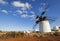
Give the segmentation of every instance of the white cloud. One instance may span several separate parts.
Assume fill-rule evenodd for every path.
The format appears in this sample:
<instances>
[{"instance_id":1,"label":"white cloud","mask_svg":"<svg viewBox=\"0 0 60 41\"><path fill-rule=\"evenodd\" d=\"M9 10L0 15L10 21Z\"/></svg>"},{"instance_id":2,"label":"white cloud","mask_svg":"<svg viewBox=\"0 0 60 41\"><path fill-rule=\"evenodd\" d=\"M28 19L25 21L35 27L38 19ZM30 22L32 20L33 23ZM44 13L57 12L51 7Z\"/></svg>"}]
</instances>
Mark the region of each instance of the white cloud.
<instances>
[{"instance_id":1,"label":"white cloud","mask_svg":"<svg viewBox=\"0 0 60 41\"><path fill-rule=\"evenodd\" d=\"M17 7L24 7L24 3L22 3L18 1L15 1L11 4Z\"/></svg>"},{"instance_id":2,"label":"white cloud","mask_svg":"<svg viewBox=\"0 0 60 41\"><path fill-rule=\"evenodd\" d=\"M26 14L22 14L21 17L24 18L30 18L35 19L36 17L35 12L31 11L30 13L32 13L32 15L28 15L28 11ZM24 12L26 12L25 10Z\"/></svg>"},{"instance_id":3,"label":"white cloud","mask_svg":"<svg viewBox=\"0 0 60 41\"><path fill-rule=\"evenodd\" d=\"M25 5L25 7L29 9L31 6L32 5L26 2Z\"/></svg>"},{"instance_id":4,"label":"white cloud","mask_svg":"<svg viewBox=\"0 0 60 41\"><path fill-rule=\"evenodd\" d=\"M7 14L9 12L6 10L2 10L2 12Z\"/></svg>"},{"instance_id":5,"label":"white cloud","mask_svg":"<svg viewBox=\"0 0 60 41\"><path fill-rule=\"evenodd\" d=\"M30 13L35 14L35 12L31 11L30 12Z\"/></svg>"},{"instance_id":6,"label":"white cloud","mask_svg":"<svg viewBox=\"0 0 60 41\"><path fill-rule=\"evenodd\" d=\"M34 19L37 17L35 16L37 15L33 14L28 17L30 17Z\"/></svg>"},{"instance_id":7,"label":"white cloud","mask_svg":"<svg viewBox=\"0 0 60 41\"><path fill-rule=\"evenodd\" d=\"M29 12L26 10L17 10L16 12L21 15L21 14L25 14L23 13L27 14Z\"/></svg>"},{"instance_id":8,"label":"white cloud","mask_svg":"<svg viewBox=\"0 0 60 41\"><path fill-rule=\"evenodd\" d=\"M35 12L31 11L30 13L33 15L28 15L28 11L22 11L26 13L27 14L21 14L21 17L24 18L30 18L35 19L36 17Z\"/></svg>"},{"instance_id":9,"label":"white cloud","mask_svg":"<svg viewBox=\"0 0 60 41\"><path fill-rule=\"evenodd\" d=\"M24 12L20 10L15 11L18 12L20 14L22 14Z\"/></svg>"},{"instance_id":10,"label":"white cloud","mask_svg":"<svg viewBox=\"0 0 60 41\"><path fill-rule=\"evenodd\" d=\"M25 9L27 9L31 8L31 4L27 3L29 2L24 3L17 1L15 1L11 4L16 7L21 7Z\"/></svg>"},{"instance_id":11,"label":"white cloud","mask_svg":"<svg viewBox=\"0 0 60 41\"><path fill-rule=\"evenodd\" d=\"M22 8L20 9L24 11L27 9L24 7Z\"/></svg>"},{"instance_id":12,"label":"white cloud","mask_svg":"<svg viewBox=\"0 0 60 41\"><path fill-rule=\"evenodd\" d=\"M23 13L27 14L29 12L27 10L23 10Z\"/></svg>"},{"instance_id":13,"label":"white cloud","mask_svg":"<svg viewBox=\"0 0 60 41\"><path fill-rule=\"evenodd\" d=\"M6 1L2 0L0 0L0 4L8 4Z\"/></svg>"},{"instance_id":14,"label":"white cloud","mask_svg":"<svg viewBox=\"0 0 60 41\"><path fill-rule=\"evenodd\" d=\"M29 17L34 18L36 17L36 15L34 11L29 12L33 15L29 16Z\"/></svg>"},{"instance_id":15,"label":"white cloud","mask_svg":"<svg viewBox=\"0 0 60 41\"><path fill-rule=\"evenodd\" d=\"M24 18L28 17L28 15L26 14L22 14L21 17Z\"/></svg>"}]
</instances>

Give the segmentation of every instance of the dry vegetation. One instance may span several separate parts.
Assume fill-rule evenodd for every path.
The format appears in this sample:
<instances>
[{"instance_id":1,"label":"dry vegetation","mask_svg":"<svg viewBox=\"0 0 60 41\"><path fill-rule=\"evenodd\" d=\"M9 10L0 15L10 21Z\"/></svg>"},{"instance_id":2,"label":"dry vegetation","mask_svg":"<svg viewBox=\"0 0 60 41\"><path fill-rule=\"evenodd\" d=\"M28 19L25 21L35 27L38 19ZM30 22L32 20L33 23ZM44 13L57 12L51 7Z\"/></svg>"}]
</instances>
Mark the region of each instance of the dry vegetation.
<instances>
[{"instance_id":1,"label":"dry vegetation","mask_svg":"<svg viewBox=\"0 0 60 41\"><path fill-rule=\"evenodd\" d=\"M0 34L0 38L10 38L23 37L48 37L52 36L50 37L60 36L60 32L52 32L48 33L36 32L27 33L19 32L6 32L2 33L2 31Z\"/></svg>"},{"instance_id":2,"label":"dry vegetation","mask_svg":"<svg viewBox=\"0 0 60 41\"><path fill-rule=\"evenodd\" d=\"M35 32L28 33L18 32L5 32L7 33L0 34L0 41L45 41L43 40L48 41L60 41L60 32L53 32L47 33ZM2 33L1 31L0 33Z\"/></svg>"}]
</instances>

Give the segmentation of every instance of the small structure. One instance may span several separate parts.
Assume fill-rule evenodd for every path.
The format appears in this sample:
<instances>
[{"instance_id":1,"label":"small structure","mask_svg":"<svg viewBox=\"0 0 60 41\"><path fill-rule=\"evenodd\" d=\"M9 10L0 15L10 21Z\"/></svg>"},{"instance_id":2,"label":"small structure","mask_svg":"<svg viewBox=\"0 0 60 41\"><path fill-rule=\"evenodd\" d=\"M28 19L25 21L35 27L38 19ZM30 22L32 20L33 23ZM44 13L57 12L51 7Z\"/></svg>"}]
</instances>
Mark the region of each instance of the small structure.
<instances>
[{"instance_id":1,"label":"small structure","mask_svg":"<svg viewBox=\"0 0 60 41\"><path fill-rule=\"evenodd\" d=\"M56 26L52 29L54 30L58 30L59 28L59 26Z\"/></svg>"},{"instance_id":2,"label":"small structure","mask_svg":"<svg viewBox=\"0 0 60 41\"><path fill-rule=\"evenodd\" d=\"M24 31L24 33L30 33L32 31L26 30L28 31Z\"/></svg>"},{"instance_id":3,"label":"small structure","mask_svg":"<svg viewBox=\"0 0 60 41\"><path fill-rule=\"evenodd\" d=\"M54 28L53 26L53 31L60 32L60 26L55 26Z\"/></svg>"}]
</instances>

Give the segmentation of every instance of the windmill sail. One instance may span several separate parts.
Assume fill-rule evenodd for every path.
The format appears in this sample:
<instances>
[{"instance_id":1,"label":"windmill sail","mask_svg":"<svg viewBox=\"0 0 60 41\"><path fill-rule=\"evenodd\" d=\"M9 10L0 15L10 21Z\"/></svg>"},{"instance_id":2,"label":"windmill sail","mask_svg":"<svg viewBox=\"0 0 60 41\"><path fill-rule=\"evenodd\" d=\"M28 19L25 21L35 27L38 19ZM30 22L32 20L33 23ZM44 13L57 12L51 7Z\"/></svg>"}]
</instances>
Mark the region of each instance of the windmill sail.
<instances>
[{"instance_id":1,"label":"windmill sail","mask_svg":"<svg viewBox=\"0 0 60 41\"><path fill-rule=\"evenodd\" d=\"M47 6L45 9L45 10L42 11L41 16L44 15L48 8Z\"/></svg>"},{"instance_id":2,"label":"windmill sail","mask_svg":"<svg viewBox=\"0 0 60 41\"><path fill-rule=\"evenodd\" d=\"M33 27L34 30L37 25L36 23Z\"/></svg>"}]
</instances>

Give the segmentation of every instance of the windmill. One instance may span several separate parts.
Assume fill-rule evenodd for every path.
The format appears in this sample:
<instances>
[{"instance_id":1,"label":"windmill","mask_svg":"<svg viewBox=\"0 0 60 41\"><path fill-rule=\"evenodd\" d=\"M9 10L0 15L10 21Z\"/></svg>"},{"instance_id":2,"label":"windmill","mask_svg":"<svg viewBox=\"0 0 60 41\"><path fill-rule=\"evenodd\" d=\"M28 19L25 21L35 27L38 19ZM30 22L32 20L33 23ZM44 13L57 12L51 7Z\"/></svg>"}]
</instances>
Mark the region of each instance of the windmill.
<instances>
[{"instance_id":1,"label":"windmill","mask_svg":"<svg viewBox=\"0 0 60 41\"><path fill-rule=\"evenodd\" d=\"M37 24L39 24L39 31L42 32L51 32L51 28L49 22L49 20L55 21L54 20L50 18L50 19L46 16L43 15L46 13L46 12L48 8L48 5L42 12L40 16L36 15L36 20L37 18L36 23L33 28L34 30Z\"/></svg>"}]
</instances>

